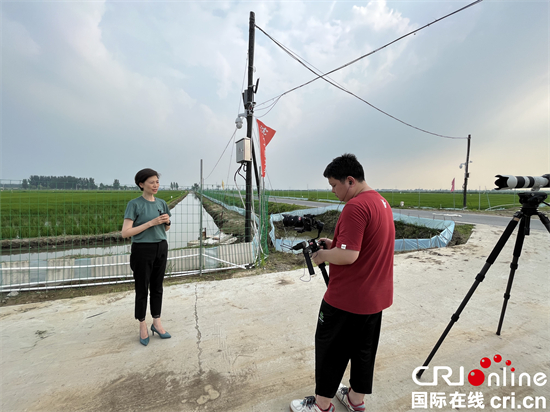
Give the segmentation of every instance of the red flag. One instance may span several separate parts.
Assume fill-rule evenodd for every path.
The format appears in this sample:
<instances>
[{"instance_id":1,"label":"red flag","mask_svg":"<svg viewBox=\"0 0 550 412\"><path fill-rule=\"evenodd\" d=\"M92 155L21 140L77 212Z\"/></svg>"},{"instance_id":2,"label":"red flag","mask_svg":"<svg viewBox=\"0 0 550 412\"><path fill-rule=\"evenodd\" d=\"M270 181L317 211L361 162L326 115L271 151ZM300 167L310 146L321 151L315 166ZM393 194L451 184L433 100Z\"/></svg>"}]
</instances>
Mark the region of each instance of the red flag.
<instances>
[{"instance_id":1,"label":"red flag","mask_svg":"<svg viewBox=\"0 0 550 412\"><path fill-rule=\"evenodd\" d=\"M455 188L455 178L453 178L452 183L451 192L454 192Z\"/></svg>"},{"instance_id":2,"label":"red flag","mask_svg":"<svg viewBox=\"0 0 550 412\"><path fill-rule=\"evenodd\" d=\"M265 177L266 163L265 149L273 137L276 132L275 130L268 127L263 123L257 119L258 129L259 133L260 147L260 152L262 168L262 177Z\"/></svg>"}]
</instances>

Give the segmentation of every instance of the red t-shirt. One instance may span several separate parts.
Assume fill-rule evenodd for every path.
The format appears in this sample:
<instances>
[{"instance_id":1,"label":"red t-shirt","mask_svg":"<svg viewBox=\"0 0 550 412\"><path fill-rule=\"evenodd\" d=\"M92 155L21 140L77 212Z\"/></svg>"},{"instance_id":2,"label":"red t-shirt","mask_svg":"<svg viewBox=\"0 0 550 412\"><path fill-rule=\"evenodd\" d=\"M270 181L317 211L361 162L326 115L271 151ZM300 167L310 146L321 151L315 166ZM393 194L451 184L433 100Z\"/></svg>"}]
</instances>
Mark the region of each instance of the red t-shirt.
<instances>
[{"instance_id":1,"label":"red t-shirt","mask_svg":"<svg viewBox=\"0 0 550 412\"><path fill-rule=\"evenodd\" d=\"M377 192L372 190L362 192L347 202L336 225L332 248L349 249L360 252L356 261L349 265L329 264L329 285L323 300L332 306L345 311L357 314L372 314L377 313L391 306L393 299L393 262L395 239L395 230L392 211L388 202Z\"/></svg>"}]
</instances>

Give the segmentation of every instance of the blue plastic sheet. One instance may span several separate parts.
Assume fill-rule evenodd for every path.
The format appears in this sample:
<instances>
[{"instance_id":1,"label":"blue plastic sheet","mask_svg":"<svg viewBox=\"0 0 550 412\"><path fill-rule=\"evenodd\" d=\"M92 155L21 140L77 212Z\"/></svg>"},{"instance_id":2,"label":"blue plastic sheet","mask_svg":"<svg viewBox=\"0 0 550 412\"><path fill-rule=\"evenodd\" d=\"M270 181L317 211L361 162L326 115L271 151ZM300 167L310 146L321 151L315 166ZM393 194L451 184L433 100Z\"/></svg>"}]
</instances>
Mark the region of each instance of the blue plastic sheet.
<instances>
[{"instance_id":1,"label":"blue plastic sheet","mask_svg":"<svg viewBox=\"0 0 550 412\"><path fill-rule=\"evenodd\" d=\"M433 248L439 248L446 247L452 238L455 226L455 222L451 220L448 221L407 216L399 213L393 212L394 221L401 221L405 223L428 227L441 230L440 234L429 239L395 239L395 251L409 251ZM345 205L341 204L314 208L297 210L280 214L274 214L270 215L270 224L271 228L269 235L274 246L279 251L292 252L291 247L303 241L295 238L289 239L275 239L275 228L273 222L282 221L283 215L302 216L306 214L310 214L316 216L332 210L341 211ZM229 206L220 201L205 195L205 197L229 209L244 215L245 213L244 209L233 206ZM254 242L257 243L258 239L254 238ZM257 216L254 216L257 222Z\"/></svg>"},{"instance_id":2,"label":"blue plastic sheet","mask_svg":"<svg viewBox=\"0 0 550 412\"><path fill-rule=\"evenodd\" d=\"M394 221L401 221L405 223L413 224L441 230L440 234L429 239L395 239L395 251L410 251L424 249L446 247L452 238L455 226L455 222L415 217L408 216L393 212ZM343 204L308 209L298 210L281 214L276 214L270 215L270 221L271 229L269 234L273 244L278 251L282 251L289 252L294 245L303 241L295 238L289 239L275 239L275 228L273 222L282 221L283 215L302 216L306 214L319 215L331 210L336 210L341 211L344 206Z\"/></svg>"}]
</instances>

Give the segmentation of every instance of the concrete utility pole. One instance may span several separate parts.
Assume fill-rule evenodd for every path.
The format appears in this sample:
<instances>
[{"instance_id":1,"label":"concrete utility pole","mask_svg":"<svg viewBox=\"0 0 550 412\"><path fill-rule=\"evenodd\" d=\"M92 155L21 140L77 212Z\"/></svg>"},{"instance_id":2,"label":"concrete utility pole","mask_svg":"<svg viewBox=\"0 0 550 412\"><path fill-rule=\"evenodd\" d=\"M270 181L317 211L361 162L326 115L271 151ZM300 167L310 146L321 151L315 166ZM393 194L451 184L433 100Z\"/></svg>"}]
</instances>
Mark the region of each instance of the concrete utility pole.
<instances>
[{"instance_id":1,"label":"concrete utility pole","mask_svg":"<svg viewBox=\"0 0 550 412\"><path fill-rule=\"evenodd\" d=\"M247 136L250 140L251 146L253 141L252 136L254 100L253 85L254 57L255 27L255 16L254 12L250 12L249 27L249 38L248 61L248 87L245 93L243 93L244 105L247 117ZM246 163L246 183L245 218L245 242L251 242L252 238L252 224L251 220L252 198L252 162L248 161Z\"/></svg>"},{"instance_id":2,"label":"concrete utility pole","mask_svg":"<svg viewBox=\"0 0 550 412\"><path fill-rule=\"evenodd\" d=\"M203 212L202 208L203 202L203 191L204 187L203 182L204 184L203 177L203 158L200 161L200 205L199 232L200 232L199 239L199 275L202 275L203 269Z\"/></svg>"},{"instance_id":3,"label":"concrete utility pole","mask_svg":"<svg viewBox=\"0 0 550 412\"><path fill-rule=\"evenodd\" d=\"M469 176L468 168L470 163L469 158L470 151L471 135L468 135L467 150L467 154L465 166L464 184L463 187L463 208L466 209L467 205L467 184Z\"/></svg>"},{"instance_id":4,"label":"concrete utility pole","mask_svg":"<svg viewBox=\"0 0 550 412\"><path fill-rule=\"evenodd\" d=\"M243 98L247 121L247 136L250 140L252 162L246 162L246 189L245 212L245 242L252 242L252 218L251 214L252 204L252 169L254 170L258 191L258 198L260 198L260 182L256 160L255 151L252 137L253 127L253 118L255 102L254 101L254 94L257 93L259 78L254 87L254 81L253 77L254 71L254 54L255 32L255 13L250 11L249 28L248 70L248 85L247 89L243 94Z\"/></svg>"}]
</instances>

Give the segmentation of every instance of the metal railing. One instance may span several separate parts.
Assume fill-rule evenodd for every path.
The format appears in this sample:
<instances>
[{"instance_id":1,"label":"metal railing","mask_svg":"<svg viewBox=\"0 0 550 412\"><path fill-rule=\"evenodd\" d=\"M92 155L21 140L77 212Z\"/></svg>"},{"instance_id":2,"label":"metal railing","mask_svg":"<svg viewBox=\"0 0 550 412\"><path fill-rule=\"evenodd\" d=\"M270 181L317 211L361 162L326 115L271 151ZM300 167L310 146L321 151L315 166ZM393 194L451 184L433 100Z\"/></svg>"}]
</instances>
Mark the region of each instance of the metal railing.
<instances>
[{"instance_id":1,"label":"metal railing","mask_svg":"<svg viewBox=\"0 0 550 412\"><path fill-rule=\"evenodd\" d=\"M24 190L22 181L2 181L0 185L3 189L0 193L1 246L2 250L0 269L0 292L63 288L129 282L134 282L129 263L131 241L122 238L120 232L127 202L141 195L140 191L122 187L117 190L103 190L78 187L67 189L68 184L57 182L59 188L44 184L37 189L28 187ZM232 219L232 225L225 224L218 227L217 223L223 222L213 209L209 215L201 204L199 198L191 188L176 189L172 186L162 186L157 195L168 203L171 209L171 227L167 234L169 246L169 252L166 276L184 276L237 268L246 268L258 261L260 241L245 243L239 235L242 222Z\"/></svg>"}]
</instances>

